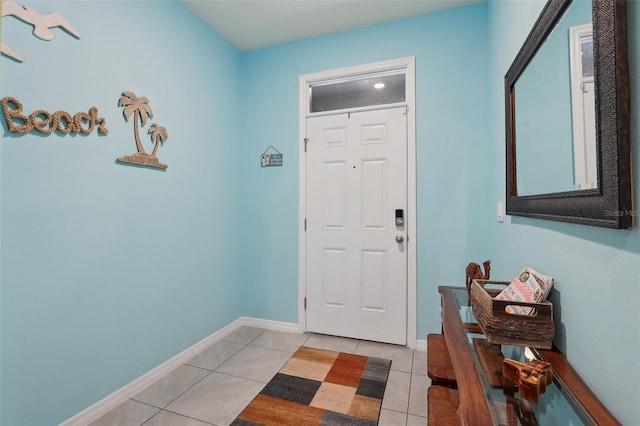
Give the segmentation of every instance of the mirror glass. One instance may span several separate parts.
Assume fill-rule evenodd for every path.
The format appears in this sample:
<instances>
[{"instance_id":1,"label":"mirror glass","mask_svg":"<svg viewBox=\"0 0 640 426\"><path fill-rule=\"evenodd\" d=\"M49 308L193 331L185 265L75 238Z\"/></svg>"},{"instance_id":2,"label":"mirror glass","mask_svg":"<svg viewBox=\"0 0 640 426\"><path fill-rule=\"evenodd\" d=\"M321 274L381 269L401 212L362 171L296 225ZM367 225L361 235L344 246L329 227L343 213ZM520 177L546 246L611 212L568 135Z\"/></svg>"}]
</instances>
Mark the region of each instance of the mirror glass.
<instances>
[{"instance_id":1,"label":"mirror glass","mask_svg":"<svg viewBox=\"0 0 640 426\"><path fill-rule=\"evenodd\" d=\"M518 142L517 157L517 195L529 195L597 188L595 105L592 21L591 1L574 1L566 10L544 42L515 82L515 133Z\"/></svg>"}]
</instances>

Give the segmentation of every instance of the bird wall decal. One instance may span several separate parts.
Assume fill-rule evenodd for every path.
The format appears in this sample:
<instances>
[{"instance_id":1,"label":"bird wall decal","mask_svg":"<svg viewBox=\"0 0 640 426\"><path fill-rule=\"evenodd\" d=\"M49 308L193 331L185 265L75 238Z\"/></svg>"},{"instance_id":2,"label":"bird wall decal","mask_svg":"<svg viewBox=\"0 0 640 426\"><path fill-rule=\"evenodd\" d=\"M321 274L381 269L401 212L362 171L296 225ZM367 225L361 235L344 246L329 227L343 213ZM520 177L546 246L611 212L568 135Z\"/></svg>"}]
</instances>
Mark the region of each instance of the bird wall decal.
<instances>
[{"instance_id":1,"label":"bird wall decal","mask_svg":"<svg viewBox=\"0 0 640 426\"><path fill-rule=\"evenodd\" d=\"M49 41L55 38L55 34L50 29L60 27L71 35L79 39L81 35L66 18L56 12L45 14L40 14L30 7L18 4L13 0L4 0L2 3L2 19L6 16L12 16L29 25L33 26L33 35L43 40ZM22 62L26 59L3 42L1 42L1 53L19 62Z\"/></svg>"}]
</instances>

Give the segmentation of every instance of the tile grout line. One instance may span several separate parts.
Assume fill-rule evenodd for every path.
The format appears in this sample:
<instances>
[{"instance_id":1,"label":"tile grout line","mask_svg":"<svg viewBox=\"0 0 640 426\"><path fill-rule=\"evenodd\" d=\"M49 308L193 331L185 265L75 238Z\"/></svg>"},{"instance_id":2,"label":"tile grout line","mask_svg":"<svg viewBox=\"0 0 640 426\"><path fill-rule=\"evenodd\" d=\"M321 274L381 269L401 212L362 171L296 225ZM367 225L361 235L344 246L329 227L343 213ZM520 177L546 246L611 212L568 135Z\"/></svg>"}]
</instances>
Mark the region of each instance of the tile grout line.
<instances>
[{"instance_id":1,"label":"tile grout line","mask_svg":"<svg viewBox=\"0 0 640 426\"><path fill-rule=\"evenodd\" d=\"M411 405L412 390L414 382L414 377L413 369L414 365L415 351L412 353L411 362L410 376L409 387L408 397L407 414L407 423L408 421L408 417L410 413Z\"/></svg>"},{"instance_id":2,"label":"tile grout line","mask_svg":"<svg viewBox=\"0 0 640 426\"><path fill-rule=\"evenodd\" d=\"M142 424L141 426L159 413L163 411L171 411L165 410L168 406L179 398L199 383L215 371L206 369L202 369L209 372L199 380L185 390L172 400L162 407L158 407L141 401L137 400L132 397L131 400L151 406L155 408L159 408L161 410L149 419ZM176 414L183 415L178 413L173 413ZM195 419L201 421L203 420L197 419ZM183 417L188 417L187 415ZM189 366L192 367L194 366ZM198 368L200 367L195 367Z\"/></svg>"},{"instance_id":3,"label":"tile grout line","mask_svg":"<svg viewBox=\"0 0 640 426\"><path fill-rule=\"evenodd\" d=\"M168 403L163 407L162 408L163 410L183 395L212 374L216 370L212 370L205 368L189 365L185 363L185 364L182 365L188 365L189 367L198 368L209 372L199 380L192 385L179 395ZM243 347L242 349L229 357L223 363L228 361L228 360L234 356L239 352L245 348ZM245 347L247 346L246 344Z\"/></svg>"},{"instance_id":4,"label":"tile grout line","mask_svg":"<svg viewBox=\"0 0 640 426\"><path fill-rule=\"evenodd\" d=\"M411 404L412 387L413 383L413 373L410 373L409 388L408 394L407 409L407 420L408 422L408 417Z\"/></svg>"},{"instance_id":5,"label":"tile grout line","mask_svg":"<svg viewBox=\"0 0 640 426\"><path fill-rule=\"evenodd\" d=\"M200 419L190 416L185 415L177 412L166 409L162 409L161 412L164 411L173 414L183 417L195 420L199 422L201 422L208 425L216 426L216 424Z\"/></svg>"},{"instance_id":6,"label":"tile grout line","mask_svg":"<svg viewBox=\"0 0 640 426\"><path fill-rule=\"evenodd\" d=\"M178 415L196 420L208 424L212 424L203 420L184 415L180 413L175 412L165 409L170 405L198 384L215 372L218 374L224 374L228 376L240 378L253 381L259 383L263 383L258 381L238 376L235 376L217 371L217 369L247 347L267 330L265 330L248 343L242 343L224 339L220 340L243 345L244 345L241 349L230 356L221 363L214 371L207 368L192 365L185 363L183 365L208 371L208 373L169 402L150 418L145 421L141 426L143 425L163 411L166 411ZM135 401L151 406L155 408L160 408L150 404L130 398Z\"/></svg>"},{"instance_id":7,"label":"tile grout line","mask_svg":"<svg viewBox=\"0 0 640 426\"><path fill-rule=\"evenodd\" d=\"M262 384L266 386L267 382L266 383L259 380L249 378L241 376L239 376L224 372L222 372L215 370L217 371L212 371L212 373L215 372L216 374L225 375L225 376L237 378Z\"/></svg>"},{"instance_id":8,"label":"tile grout line","mask_svg":"<svg viewBox=\"0 0 640 426\"><path fill-rule=\"evenodd\" d=\"M208 373L200 379L194 383L177 396L162 407L158 407L135 399L132 396L131 400L156 408L161 409L149 419L146 420L141 426L146 423L161 412L164 411L170 412L185 417L192 418L188 416L168 410L166 408L206 378L210 376L213 372L217 372L219 374L225 374L207 368L191 365L185 362L181 365L208 371ZM235 353L230 356L221 363L219 367L230 359L238 353L246 348L250 344L246 344L235 342L231 342L234 343L244 345L242 349ZM201 419L193 418L193 419L206 423L211 424L206 422Z\"/></svg>"}]
</instances>

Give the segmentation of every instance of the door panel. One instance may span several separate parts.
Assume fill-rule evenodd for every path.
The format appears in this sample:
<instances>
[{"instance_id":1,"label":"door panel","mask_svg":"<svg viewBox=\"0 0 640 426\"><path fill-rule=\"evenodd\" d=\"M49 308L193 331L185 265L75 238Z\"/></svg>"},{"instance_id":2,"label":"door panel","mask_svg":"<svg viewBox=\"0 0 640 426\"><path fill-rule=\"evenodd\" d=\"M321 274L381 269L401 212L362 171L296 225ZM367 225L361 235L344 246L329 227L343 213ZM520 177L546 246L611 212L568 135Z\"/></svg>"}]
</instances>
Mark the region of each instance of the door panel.
<instances>
[{"instance_id":1,"label":"door panel","mask_svg":"<svg viewBox=\"0 0 640 426\"><path fill-rule=\"evenodd\" d=\"M309 331L406 345L407 299L407 256L405 242L396 243L396 236L402 236L406 241L406 225L395 226L395 209L407 209L407 150L406 111L404 107L391 109L307 118L307 206L306 265L307 327Z\"/></svg>"},{"instance_id":2,"label":"door panel","mask_svg":"<svg viewBox=\"0 0 640 426\"><path fill-rule=\"evenodd\" d=\"M346 251L342 249L331 249L325 248L323 257L322 294L322 301L325 306L339 307L343 308L347 305L345 299L346 293Z\"/></svg>"},{"instance_id":3,"label":"door panel","mask_svg":"<svg viewBox=\"0 0 640 426\"><path fill-rule=\"evenodd\" d=\"M326 162L323 166L323 178L321 184L323 188L323 200L325 201L322 206L324 229L346 229L346 197L347 193L346 176L346 163L342 161L340 162Z\"/></svg>"},{"instance_id":4,"label":"door panel","mask_svg":"<svg viewBox=\"0 0 640 426\"><path fill-rule=\"evenodd\" d=\"M387 280L387 252L378 250L362 250L362 272L361 276L362 296L362 309L372 311L385 312L386 308Z\"/></svg>"},{"instance_id":5,"label":"door panel","mask_svg":"<svg viewBox=\"0 0 640 426\"><path fill-rule=\"evenodd\" d=\"M361 167L362 179L361 200L362 224L363 230L382 230L386 229L385 216L389 211L387 203L387 186L385 183L387 178L386 173L386 160L382 159L378 160L369 160L363 161Z\"/></svg>"}]
</instances>

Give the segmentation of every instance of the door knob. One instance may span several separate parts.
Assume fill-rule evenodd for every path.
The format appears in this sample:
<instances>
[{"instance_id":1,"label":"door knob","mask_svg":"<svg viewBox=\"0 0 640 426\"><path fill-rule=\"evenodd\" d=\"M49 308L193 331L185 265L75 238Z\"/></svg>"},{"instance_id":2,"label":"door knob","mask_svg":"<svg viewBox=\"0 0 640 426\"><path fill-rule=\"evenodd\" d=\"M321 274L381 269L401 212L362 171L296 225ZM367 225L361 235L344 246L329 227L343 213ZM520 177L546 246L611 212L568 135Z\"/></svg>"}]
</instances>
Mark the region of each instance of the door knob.
<instances>
[{"instance_id":1,"label":"door knob","mask_svg":"<svg viewBox=\"0 0 640 426\"><path fill-rule=\"evenodd\" d=\"M395 241L398 243L403 243L404 239L405 238L401 235L399 235L395 237Z\"/></svg>"}]
</instances>

